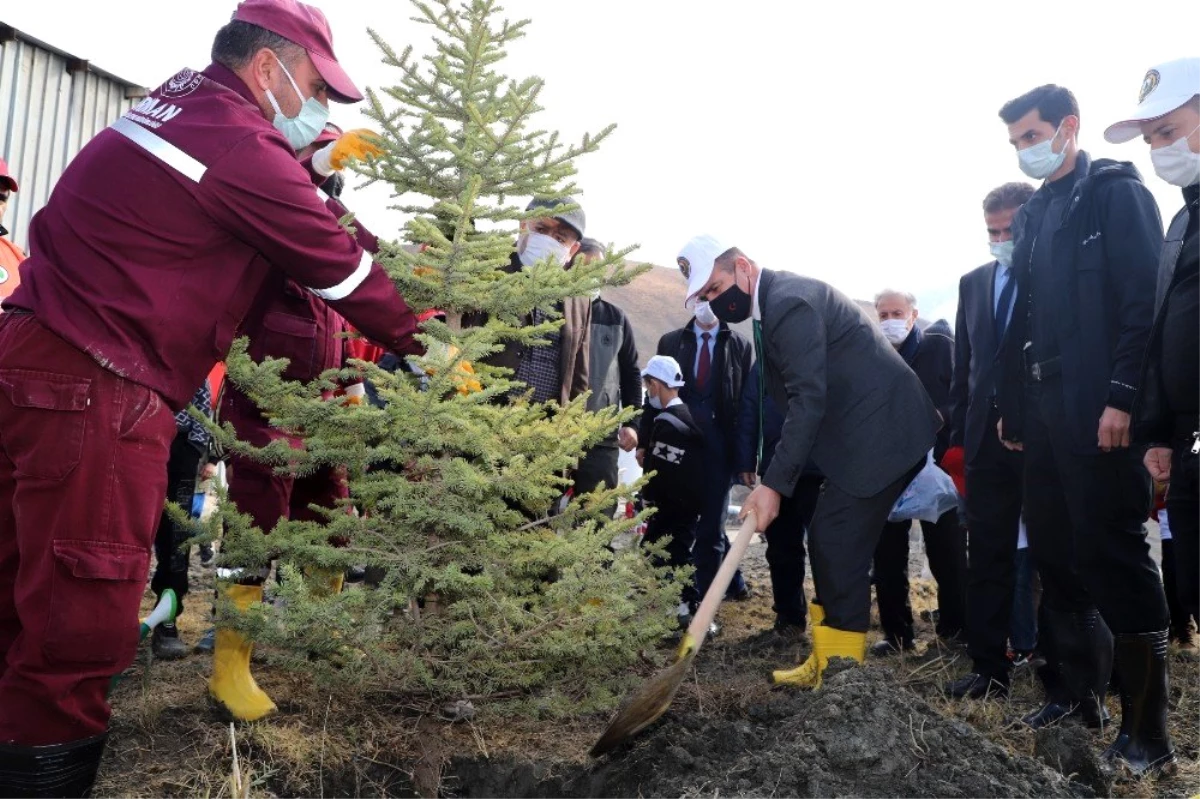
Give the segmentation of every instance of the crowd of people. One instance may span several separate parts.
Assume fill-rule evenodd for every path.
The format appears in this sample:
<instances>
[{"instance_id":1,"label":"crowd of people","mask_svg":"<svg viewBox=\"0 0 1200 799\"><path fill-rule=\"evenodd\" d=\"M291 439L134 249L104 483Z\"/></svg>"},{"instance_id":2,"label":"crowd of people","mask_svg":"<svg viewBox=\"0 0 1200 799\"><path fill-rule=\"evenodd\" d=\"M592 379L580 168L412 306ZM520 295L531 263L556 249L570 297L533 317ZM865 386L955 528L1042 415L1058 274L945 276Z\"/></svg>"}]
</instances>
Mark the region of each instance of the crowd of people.
<instances>
[{"instance_id":1,"label":"crowd of people","mask_svg":"<svg viewBox=\"0 0 1200 799\"><path fill-rule=\"evenodd\" d=\"M916 297L890 288L875 296L873 316L824 281L761 267L740 248L702 234L678 253L690 322L663 336L643 369L626 313L600 296L567 298L555 308L565 321L543 346L508 345L488 362L509 369L535 401L567 403L589 391L588 408L639 407L641 416L586 453L572 474L575 496L618 484L618 450L633 451L652 476L643 497L654 509L644 539L678 584L680 626L694 614L729 549L725 526L731 486L751 488L742 508L765 536L777 638L790 644L812 636L810 657L773 675L776 682L817 689L830 657L865 659L873 583L883 635L870 652L884 658L916 647L908 574L910 520L893 517L898 498L932 462L955 477L962 501L920 524L937 591L936 636L968 647L973 668L945 686L950 697L983 701L1007 696L1012 668L1038 659L1047 701L1023 721L1036 728L1074 717L1093 727L1108 724L1104 695L1121 693L1120 729L1104 756L1140 774L1164 769L1176 758L1167 728L1167 645L1172 636L1187 643L1199 609L1197 203L1200 186L1200 58L1160 64L1146 74L1134 113L1104 131L1114 144L1143 136L1159 177L1183 189L1185 205L1164 233L1153 198L1131 164L1093 157L1078 147L1081 111L1067 88L1043 85L1003 105L999 118L1024 173L1042 184L1007 183L986 194L981 210L992 259L961 278L956 323L920 326ZM379 153L369 134L328 124L328 103L363 99L334 56L330 28L319 10L294 0L244 0L216 36L206 70L183 70L89 143L68 167L31 227L30 256L0 239L0 796L86 796L108 737L108 682L135 657L135 619L154 551L153 591L187 595L187 528L164 510L164 498L192 508L199 480L211 479L218 457L193 412L218 415L252 444L303 440L273 426L233 385L217 393L206 376L237 335L248 335L252 357L287 357L289 379L307 380L356 358L406 370L420 322L440 312L413 313L374 258L380 244L360 222L347 234L340 172L351 160ZM348 486L337 468L291 478L244 457L229 458L229 496L263 531L345 501ZM506 269L514 272L550 258L564 268L605 255L574 198L532 201ZM210 692L236 719L257 720L275 708L250 674L251 641L219 626L201 646L214 652ZM267 573L222 573L218 588L240 609L262 601ZM1151 558L1145 526L1157 485L1166 498L1156 512L1164 538L1162 573ZM152 645L161 658L186 656L177 628L157 627ZM0 216L18 181L0 160ZM378 401L370 386L347 385L345 402ZM753 589L738 573L725 598L746 600ZM342 573L312 575L330 592L342 590ZM466 327L488 323L479 313L458 320ZM730 327L750 319L752 340ZM805 597L806 560L815 592Z\"/></svg>"}]
</instances>

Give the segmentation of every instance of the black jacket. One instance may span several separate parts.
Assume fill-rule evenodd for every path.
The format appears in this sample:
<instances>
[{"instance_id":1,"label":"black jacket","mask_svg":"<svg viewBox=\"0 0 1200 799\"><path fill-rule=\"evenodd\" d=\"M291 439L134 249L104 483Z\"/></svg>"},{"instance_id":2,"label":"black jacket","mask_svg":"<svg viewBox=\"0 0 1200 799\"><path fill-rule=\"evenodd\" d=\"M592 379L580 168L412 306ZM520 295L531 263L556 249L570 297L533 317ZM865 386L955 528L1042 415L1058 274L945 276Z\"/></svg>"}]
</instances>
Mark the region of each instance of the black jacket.
<instances>
[{"instance_id":1,"label":"black jacket","mask_svg":"<svg viewBox=\"0 0 1200 799\"><path fill-rule=\"evenodd\" d=\"M918 376L936 410L941 414L943 423L934 446L934 459L939 462L949 445L951 412L951 387L954 359L954 337L946 320L938 320L923 331L915 326L897 351Z\"/></svg>"},{"instance_id":2,"label":"black jacket","mask_svg":"<svg viewBox=\"0 0 1200 799\"><path fill-rule=\"evenodd\" d=\"M723 434L726 453L732 462L735 447L737 416L745 380L753 359L752 344L722 321L719 325L711 373L720 380L716 401L715 426ZM695 379L694 370L697 353L697 343L694 331L695 321L694 317L685 327L665 334L659 340L656 354L672 356L680 364L686 384L680 391L680 398L691 407ZM649 432L644 422L639 431L639 439L644 439Z\"/></svg>"},{"instance_id":3,"label":"black jacket","mask_svg":"<svg viewBox=\"0 0 1200 799\"><path fill-rule=\"evenodd\" d=\"M1136 444L1169 444L1174 431L1175 418L1167 405L1161 383L1162 331L1168 295L1183 281L1194 280L1200 265L1200 238L1197 234L1197 216L1200 203L1200 185L1193 185L1184 189L1185 206L1174 217L1166 236L1159 269L1155 304L1156 314L1148 345L1132 413L1132 437Z\"/></svg>"},{"instance_id":4,"label":"black jacket","mask_svg":"<svg viewBox=\"0 0 1200 799\"><path fill-rule=\"evenodd\" d=\"M1061 362L1061 386L1069 424L1066 432L1079 455L1098 452L1097 425L1106 405L1128 412L1132 405L1153 316L1155 275L1162 246L1162 227L1157 205L1132 164L1104 159L1094 161L1081 150L1075 169L1076 181L1069 202L1054 231L1051 252L1053 290L1038 302L1052 302ZM1023 348L1029 337L1030 273L1034 245L1050 191L1044 184L1015 215L1013 269L1018 288L1012 318L1002 346L1003 373L996 394L1006 439L1022 440L1026 370Z\"/></svg>"},{"instance_id":5,"label":"black jacket","mask_svg":"<svg viewBox=\"0 0 1200 799\"><path fill-rule=\"evenodd\" d=\"M686 404L679 404L663 410L650 409L646 414L649 420L649 433L645 443L644 468L646 472L655 472L643 490L644 499L659 508L686 511L699 511L705 485L704 474L705 441Z\"/></svg>"}]
</instances>

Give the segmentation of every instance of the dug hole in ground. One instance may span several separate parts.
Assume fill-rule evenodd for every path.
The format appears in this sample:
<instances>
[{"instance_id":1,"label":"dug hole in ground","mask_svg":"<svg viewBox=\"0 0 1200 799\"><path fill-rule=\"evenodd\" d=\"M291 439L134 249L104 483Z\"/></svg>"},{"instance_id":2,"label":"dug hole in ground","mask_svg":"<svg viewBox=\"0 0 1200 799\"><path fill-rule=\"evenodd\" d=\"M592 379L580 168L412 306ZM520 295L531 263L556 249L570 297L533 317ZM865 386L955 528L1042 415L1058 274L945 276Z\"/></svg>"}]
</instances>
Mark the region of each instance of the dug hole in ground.
<instances>
[{"instance_id":1,"label":"dug hole in ground","mask_svg":"<svg viewBox=\"0 0 1200 799\"><path fill-rule=\"evenodd\" d=\"M280 707L277 713L260 723L231 727L206 699L211 657L195 654L182 661L150 662L148 642L131 671L114 692L111 742L94 794L100 796L713 796L1194 796L1200 789L1198 754L1200 715L1200 666L1173 648L1171 659L1171 724L1181 766L1174 775L1157 779L1114 779L1100 770L1096 757L1116 731L1092 732L1073 722L1035 734L1017 720L1038 705L1041 693L1031 668L1015 672L1011 699L1004 702L952 702L941 697L941 684L970 668L966 651L938 643L928 622L918 621L917 652L844 670L835 662L819 692L771 688L770 670L793 666L807 655L810 644L778 645L769 633L773 618L764 543L755 537L743 568L755 591L751 600L725 603L720 612L721 633L705 645L669 711L660 721L610 755L591 761L586 753L609 721L607 714L565 722L529 714L504 715L482 700L473 701L474 717L452 723L440 717L442 709L412 698L345 704L318 692L302 677L256 661L254 676ZM214 574L193 561L193 588L178 624L185 641L195 643L207 627ZM925 567L920 533L912 536L914 614L935 604L935 587ZM1119 718L1119 700L1108 698L1114 719ZM142 610L149 612L154 596L148 593ZM236 746L238 775L232 774ZM647 663L643 678L656 671Z\"/></svg>"}]
</instances>

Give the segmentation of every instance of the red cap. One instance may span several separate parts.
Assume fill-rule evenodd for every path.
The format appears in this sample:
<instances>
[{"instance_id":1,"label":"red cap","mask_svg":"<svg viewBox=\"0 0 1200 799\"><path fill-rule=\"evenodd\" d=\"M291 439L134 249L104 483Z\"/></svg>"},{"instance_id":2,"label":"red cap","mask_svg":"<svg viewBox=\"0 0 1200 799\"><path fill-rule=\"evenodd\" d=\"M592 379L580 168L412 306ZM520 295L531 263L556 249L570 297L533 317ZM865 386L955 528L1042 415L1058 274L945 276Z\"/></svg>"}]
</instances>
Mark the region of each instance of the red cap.
<instances>
[{"instance_id":1,"label":"red cap","mask_svg":"<svg viewBox=\"0 0 1200 799\"><path fill-rule=\"evenodd\" d=\"M12 192L18 192L18 185L16 181L9 173L7 162L2 158L0 158L0 184L6 184Z\"/></svg>"},{"instance_id":2,"label":"red cap","mask_svg":"<svg viewBox=\"0 0 1200 799\"><path fill-rule=\"evenodd\" d=\"M241 0L232 19L256 25L283 37L305 49L311 58L316 69L327 84L336 101L346 103L360 102L363 96L340 65L333 51L331 30L325 16L319 9L296 0Z\"/></svg>"},{"instance_id":3,"label":"red cap","mask_svg":"<svg viewBox=\"0 0 1200 799\"><path fill-rule=\"evenodd\" d=\"M313 145L320 145L336 141L342 136L343 130L338 126L331 122L327 122L321 132L314 141Z\"/></svg>"}]
</instances>

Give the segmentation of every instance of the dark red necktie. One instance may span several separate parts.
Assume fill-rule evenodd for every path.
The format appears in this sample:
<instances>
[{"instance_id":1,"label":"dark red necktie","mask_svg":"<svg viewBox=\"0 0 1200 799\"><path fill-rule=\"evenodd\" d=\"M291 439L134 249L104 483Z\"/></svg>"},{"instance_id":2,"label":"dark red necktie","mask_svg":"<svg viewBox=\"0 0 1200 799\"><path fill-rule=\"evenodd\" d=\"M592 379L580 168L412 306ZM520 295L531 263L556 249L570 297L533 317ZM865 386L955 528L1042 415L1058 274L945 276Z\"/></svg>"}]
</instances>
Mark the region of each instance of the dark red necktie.
<instances>
[{"instance_id":1,"label":"dark red necktie","mask_svg":"<svg viewBox=\"0 0 1200 799\"><path fill-rule=\"evenodd\" d=\"M711 337L710 333L704 332L701 337L702 341L697 370L697 386L702 389L705 387L709 379L711 368L711 355L709 345L709 341Z\"/></svg>"}]
</instances>

